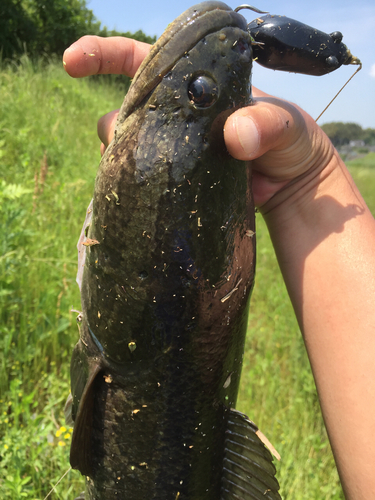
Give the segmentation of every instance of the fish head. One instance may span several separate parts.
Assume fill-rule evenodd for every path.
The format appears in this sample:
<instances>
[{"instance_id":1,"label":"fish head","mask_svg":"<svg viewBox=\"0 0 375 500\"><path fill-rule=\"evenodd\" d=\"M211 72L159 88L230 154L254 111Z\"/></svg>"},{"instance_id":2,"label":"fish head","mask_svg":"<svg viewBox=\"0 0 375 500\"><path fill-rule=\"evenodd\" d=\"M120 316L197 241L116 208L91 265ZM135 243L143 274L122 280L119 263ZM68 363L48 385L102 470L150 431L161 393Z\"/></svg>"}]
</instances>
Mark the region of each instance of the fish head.
<instances>
[{"instance_id":1,"label":"fish head","mask_svg":"<svg viewBox=\"0 0 375 500\"><path fill-rule=\"evenodd\" d=\"M251 103L251 79L252 57L251 39L245 18L223 3L214 1L200 3L187 10L170 25L152 48L137 72L119 113L115 136L115 141L120 141L123 133L127 126L127 118L138 108L147 105L150 111L163 116L167 125L174 121L189 123L205 118L208 125L212 123L217 116L224 111L235 109Z\"/></svg>"}]
</instances>

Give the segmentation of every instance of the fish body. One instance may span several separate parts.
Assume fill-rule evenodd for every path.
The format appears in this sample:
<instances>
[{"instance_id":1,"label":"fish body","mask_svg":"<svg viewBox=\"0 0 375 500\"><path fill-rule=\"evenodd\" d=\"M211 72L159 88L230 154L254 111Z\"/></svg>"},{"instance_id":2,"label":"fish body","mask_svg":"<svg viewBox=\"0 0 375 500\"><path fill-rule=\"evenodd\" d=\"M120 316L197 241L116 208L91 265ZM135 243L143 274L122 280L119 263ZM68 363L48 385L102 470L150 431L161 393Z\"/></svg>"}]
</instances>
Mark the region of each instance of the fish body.
<instances>
[{"instance_id":1,"label":"fish body","mask_svg":"<svg viewBox=\"0 0 375 500\"><path fill-rule=\"evenodd\" d=\"M73 352L71 371L73 433L70 464L87 476L87 499L212 500L238 498L249 499L280 498L271 455L259 438L256 426L234 408L238 391L247 323L247 311L254 280L255 260L255 220L251 189L251 172L248 164L233 159L226 150L223 137L223 126L227 117L236 109L251 103L251 40L244 18L220 2L204 2L187 11L174 21L154 46L137 73L120 111L114 139L102 159L96 179L91 218L88 228L81 288L82 312L80 339Z\"/></svg>"}]
</instances>

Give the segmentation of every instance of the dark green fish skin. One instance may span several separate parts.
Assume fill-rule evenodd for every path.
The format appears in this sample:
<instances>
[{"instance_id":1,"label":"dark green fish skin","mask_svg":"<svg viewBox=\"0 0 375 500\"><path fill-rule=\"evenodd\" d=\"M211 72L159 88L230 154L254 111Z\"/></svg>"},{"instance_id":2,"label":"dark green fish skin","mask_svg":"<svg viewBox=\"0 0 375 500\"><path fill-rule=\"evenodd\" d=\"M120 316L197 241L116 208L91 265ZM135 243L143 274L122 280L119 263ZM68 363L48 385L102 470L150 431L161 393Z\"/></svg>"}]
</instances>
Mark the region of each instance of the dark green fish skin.
<instances>
[{"instance_id":1,"label":"dark green fish skin","mask_svg":"<svg viewBox=\"0 0 375 500\"><path fill-rule=\"evenodd\" d=\"M241 475L228 455L235 456L246 444L225 444L243 431L228 431L241 427L244 416L232 412L237 397L247 324L247 311L254 278L255 252L255 222L249 165L234 159L227 153L223 138L223 124L232 111L251 102L251 41L244 18L220 2L205 2L188 10L173 23L157 43L135 77L121 110L114 139L102 159L96 181L88 238L99 243L87 247L81 294L83 314L79 341L74 350L71 367L74 429L70 463L88 477L86 499L213 500L231 498L231 477ZM245 423L255 437L256 459L266 478L255 485L260 498L279 498L270 455L255 434L256 427ZM207 101L200 99L202 87L208 91ZM259 498L241 493L243 499Z\"/></svg>"}]
</instances>

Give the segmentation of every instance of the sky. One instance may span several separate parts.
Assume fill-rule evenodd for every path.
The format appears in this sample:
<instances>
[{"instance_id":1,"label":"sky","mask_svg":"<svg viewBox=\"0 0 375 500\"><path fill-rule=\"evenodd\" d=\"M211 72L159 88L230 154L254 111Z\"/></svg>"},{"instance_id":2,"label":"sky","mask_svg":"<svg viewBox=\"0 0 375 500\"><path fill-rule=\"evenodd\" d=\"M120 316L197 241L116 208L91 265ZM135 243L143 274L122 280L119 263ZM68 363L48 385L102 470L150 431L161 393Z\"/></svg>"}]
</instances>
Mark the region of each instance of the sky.
<instances>
[{"instance_id":1,"label":"sky","mask_svg":"<svg viewBox=\"0 0 375 500\"><path fill-rule=\"evenodd\" d=\"M272 14L284 15L302 22L327 33L339 31L344 35L343 40L353 55L362 60L363 68L351 81L319 120L320 125L333 121L354 122L365 128L375 128L375 0L316 0L309 2L298 0L257 0L256 7ZM296 103L316 118L353 73L357 66L342 66L331 74L318 77L273 71L254 64L252 81L255 86L268 93ZM142 30L145 34L159 37L170 22L196 2L187 0L142 0L138 2L131 0L87 0L86 4L101 23L109 29L115 29L122 32ZM242 9L241 13L249 22L259 16L251 11ZM227 0L225 3L233 9L247 0Z\"/></svg>"}]
</instances>

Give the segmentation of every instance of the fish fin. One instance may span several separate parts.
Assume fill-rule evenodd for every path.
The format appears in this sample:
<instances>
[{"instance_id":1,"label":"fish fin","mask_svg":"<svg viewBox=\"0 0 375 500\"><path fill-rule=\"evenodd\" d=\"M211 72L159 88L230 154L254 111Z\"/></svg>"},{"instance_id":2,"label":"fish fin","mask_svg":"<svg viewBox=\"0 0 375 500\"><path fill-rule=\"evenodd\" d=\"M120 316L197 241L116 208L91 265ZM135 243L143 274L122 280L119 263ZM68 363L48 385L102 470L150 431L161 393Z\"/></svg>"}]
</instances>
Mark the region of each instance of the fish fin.
<instances>
[{"instance_id":1,"label":"fish fin","mask_svg":"<svg viewBox=\"0 0 375 500\"><path fill-rule=\"evenodd\" d=\"M275 477L276 469L274 465L270 451L266 448L262 438L263 436L255 424L245 415L231 408L229 416L228 427L226 433L221 494L220 500L263 500L268 499L281 500L278 481Z\"/></svg>"},{"instance_id":2,"label":"fish fin","mask_svg":"<svg viewBox=\"0 0 375 500\"><path fill-rule=\"evenodd\" d=\"M82 475L91 476L93 471L91 458L92 456L92 431L94 403L94 383L97 376L102 369L101 363L92 361L88 366L88 375L86 376L86 370L82 369L79 353L77 353L76 362L73 354L71 370L72 380L75 380L75 386L72 390L73 396L73 405L74 428L72 438L70 453L70 463L73 469L78 469ZM81 386L85 379L86 379L83 390L79 399L78 408L74 417L74 411L75 399L77 399L77 393L74 389Z\"/></svg>"}]
</instances>

